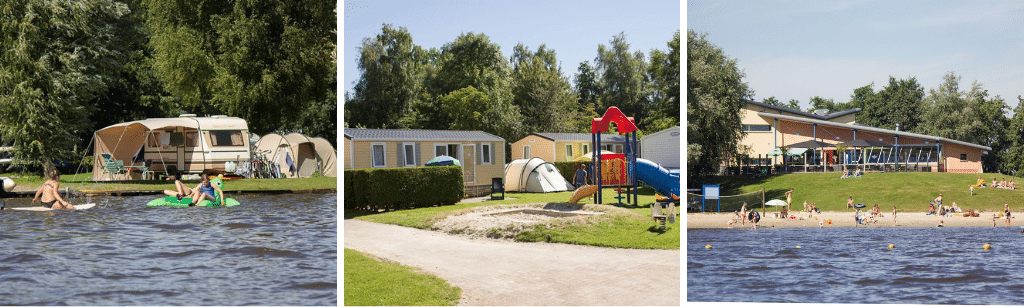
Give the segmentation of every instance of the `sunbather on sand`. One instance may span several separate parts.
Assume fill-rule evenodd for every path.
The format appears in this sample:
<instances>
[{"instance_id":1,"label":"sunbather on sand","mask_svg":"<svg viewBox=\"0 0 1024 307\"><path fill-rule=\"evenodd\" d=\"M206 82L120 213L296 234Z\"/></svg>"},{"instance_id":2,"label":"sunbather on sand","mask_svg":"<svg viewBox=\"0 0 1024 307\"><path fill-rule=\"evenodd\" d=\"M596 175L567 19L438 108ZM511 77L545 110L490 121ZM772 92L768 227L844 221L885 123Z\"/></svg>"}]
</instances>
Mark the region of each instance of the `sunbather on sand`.
<instances>
[{"instance_id":1,"label":"sunbather on sand","mask_svg":"<svg viewBox=\"0 0 1024 307\"><path fill-rule=\"evenodd\" d=\"M934 202L930 202L929 207L929 213L926 215L933 215L937 213L936 208Z\"/></svg>"},{"instance_id":2,"label":"sunbather on sand","mask_svg":"<svg viewBox=\"0 0 1024 307\"><path fill-rule=\"evenodd\" d=\"M963 211L959 208L955 202L953 202L951 208L952 212L957 213L962 213Z\"/></svg>"},{"instance_id":3,"label":"sunbather on sand","mask_svg":"<svg viewBox=\"0 0 1024 307\"><path fill-rule=\"evenodd\" d=\"M853 208L854 206L854 201L852 197L853 196L850 196L847 201L847 208Z\"/></svg>"}]
</instances>

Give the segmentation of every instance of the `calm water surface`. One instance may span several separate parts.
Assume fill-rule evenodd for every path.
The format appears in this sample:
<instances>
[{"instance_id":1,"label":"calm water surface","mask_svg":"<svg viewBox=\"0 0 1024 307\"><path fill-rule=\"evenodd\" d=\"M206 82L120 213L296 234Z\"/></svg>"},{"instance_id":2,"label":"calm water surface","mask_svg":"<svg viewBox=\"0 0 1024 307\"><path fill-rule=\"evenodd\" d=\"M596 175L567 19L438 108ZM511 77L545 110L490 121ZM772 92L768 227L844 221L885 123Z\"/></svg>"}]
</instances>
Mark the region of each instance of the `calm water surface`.
<instances>
[{"instance_id":1,"label":"calm water surface","mask_svg":"<svg viewBox=\"0 0 1024 307\"><path fill-rule=\"evenodd\" d=\"M69 199L73 203L95 202L97 206L89 210L40 212L0 211L0 305L337 305L337 194L281 195L235 195L242 205L228 208L147 208L145 204L157 196L121 197L101 197ZM29 206L30 199L8 200L8 207Z\"/></svg>"},{"instance_id":2,"label":"calm water surface","mask_svg":"<svg viewBox=\"0 0 1024 307\"><path fill-rule=\"evenodd\" d=\"M991 304L1014 305L1024 304L1024 265L1024 235L1019 227L911 228L879 228L775 229L704 229L687 231L687 300L695 302L720 302L859 303L962 304ZM986 242L993 246L989 251L981 248ZM896 249L887 249L888 244L894 244ZM709 243L713 249L705 248Z\"/></svg>"}]
</instances>

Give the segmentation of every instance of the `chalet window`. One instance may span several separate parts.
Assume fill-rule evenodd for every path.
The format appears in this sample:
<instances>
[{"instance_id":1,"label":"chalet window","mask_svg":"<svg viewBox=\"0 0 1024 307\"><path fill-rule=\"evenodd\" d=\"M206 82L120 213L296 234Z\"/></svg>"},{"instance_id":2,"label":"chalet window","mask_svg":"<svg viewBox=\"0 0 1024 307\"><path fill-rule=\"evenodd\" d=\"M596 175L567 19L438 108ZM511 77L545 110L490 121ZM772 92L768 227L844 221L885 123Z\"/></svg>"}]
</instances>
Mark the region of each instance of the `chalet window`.
<instances>
[{"instance_id":1,"label":"chalet window","mask_svg":"<svg viewBox=\"0 0 1024 307\"><path fill-rule=\"evenodd\" d=\"M382 143L373 143L372 146L372 157L373 155L372 167L386 167L385 156L385 145Z\"/></svg>"},{"instance_id":2,"label":"chalet window","mask_svg":"<svg viewBox=\"0 0 1024 307\"><path fill-rule=\"evenodd\" d=\"M743 131L748 132L770 132L771 130L771 125L749 125L743 124L742 127Z\"/></svg>"},{"instance_id":3,"label":"chalet window","mask_svg":"<svg viewBox=\"0 0 1024 307\"><path fill-rule=\"evenodd\" d=\"M967 154L960 154L960 161L963 162L967 162Z\"/></svg>"},{"instance_id":4,"label":"chalet window","mask_svg":"<svg viewBox=\"0 0 1024 307\"><path fill-rule=\"evenodd\" d=\"M482 158L483 164L490 164L492 163L491 158L491 144L481 144Z\"/></svg>"},{"instance_id":5,"label":"chalet window","mask_svg":"<svg viewBox=\"0 0 1024 307\"><path fill-rule=\"evenodd\" d=\"M405 145L404 143L405 165L408 166L416 166L417 164L415 160L414 144L410 143L406 143Z\"/></svg>"}]
</instances>

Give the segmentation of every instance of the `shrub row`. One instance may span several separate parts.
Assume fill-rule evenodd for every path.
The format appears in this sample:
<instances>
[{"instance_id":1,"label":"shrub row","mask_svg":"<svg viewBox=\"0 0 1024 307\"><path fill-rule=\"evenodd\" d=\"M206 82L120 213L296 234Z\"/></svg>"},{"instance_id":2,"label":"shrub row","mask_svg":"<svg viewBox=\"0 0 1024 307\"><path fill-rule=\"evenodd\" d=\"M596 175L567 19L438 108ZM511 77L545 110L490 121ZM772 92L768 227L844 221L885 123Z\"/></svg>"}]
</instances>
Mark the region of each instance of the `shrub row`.
<instances>
[{"instance_id":1,"label":"shrub row","mask_svg":"<svg viewBox=\"0 0 1024 307\"><path fill-rule=\"evenodd\" d=\"M393 209L407 209L425 207L436 205L452 205L464 198L463 175L461 167L457 166L435 167L386 168L376 169L361 169L345 170L344 197L346 209L366 210Z\"/></svg>"},{"instance_id":2,"label":"shrub row","mask_svg":"<svg viewBox=\"0 0 1024 307\"><path fill-rule=\"evenodd\" d=\"M585 167L588 175L588 177L593 175L591 170L589 166L591 162L576 162L564 161L562 162L552 162L558 170L561 175L565 178L565 180L571 184L575 185L574 176L576 171L581 165Z\"/></svg>"}]
</instances>

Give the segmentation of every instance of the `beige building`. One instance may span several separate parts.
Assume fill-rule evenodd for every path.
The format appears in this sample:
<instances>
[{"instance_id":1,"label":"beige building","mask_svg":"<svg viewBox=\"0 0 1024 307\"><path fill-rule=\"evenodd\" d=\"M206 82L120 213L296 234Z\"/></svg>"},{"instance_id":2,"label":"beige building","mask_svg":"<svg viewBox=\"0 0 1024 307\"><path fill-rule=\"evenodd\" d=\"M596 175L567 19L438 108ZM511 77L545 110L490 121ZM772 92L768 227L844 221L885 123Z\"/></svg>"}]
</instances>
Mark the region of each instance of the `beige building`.
<instances>
[{"instance_id":1,"label":"beige building","mask_svg":"<svg viewBox=\"0 0 1024 307\"><path fill-rule=\"evenodd\" d=\"M981 157L989 151L990 147L934 136L860 125L854 121L858 108L832 113L823 112L808 113L747 100L746 104L741 110L741 121L745 134L740 144L748 148L747 153L753 160L752 164L771 165L784 162L777 148L786 146L794 155L785 161L791 171L795 169L809 171L838 170L836 165L856 166L868 170L908 170L959 173L982 173ZM844 153L837 153L834 145L847 143L856 140L867 140L879 145L871 147L849 147ZM828 144L819 148L795 148L810 140Z\"/></svg>"},{"instance_id":2,"label":"beige building","mask_svg":"<svg viewBox=\"0 0 1024 307\"><path fill-rule=\"evenodd\" d=\"M591 134L583 133L532 133L510 144L512 160L537 157L549 162L571 161L575 158L590 152L592 144ZM602 150L610 151L616 153L623 153L626 137L622 135L612 134L602 134L601 139Z\"/></svg>"},{"instance_id":3,"label":"beige building","mask_svg":"<svg viewBox=\"0 0 1024 307\"><path fill-rule=\"evenodd\" d=\"M505 142L503 138L480 131L423 130L407 129L400 130L388 129L367 129L345 128L343 157L344 169L412 167L421 167L434 157L444 155L454 157L462 163L463 167L465 186L489 186L492 178L500 178L504 176Z\"/></svg>"}]
</instances>

